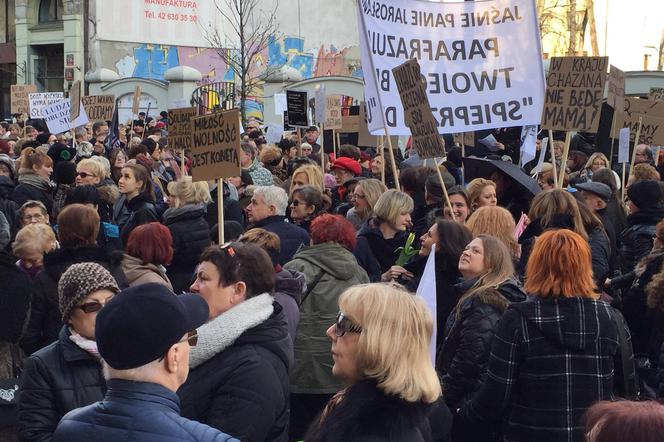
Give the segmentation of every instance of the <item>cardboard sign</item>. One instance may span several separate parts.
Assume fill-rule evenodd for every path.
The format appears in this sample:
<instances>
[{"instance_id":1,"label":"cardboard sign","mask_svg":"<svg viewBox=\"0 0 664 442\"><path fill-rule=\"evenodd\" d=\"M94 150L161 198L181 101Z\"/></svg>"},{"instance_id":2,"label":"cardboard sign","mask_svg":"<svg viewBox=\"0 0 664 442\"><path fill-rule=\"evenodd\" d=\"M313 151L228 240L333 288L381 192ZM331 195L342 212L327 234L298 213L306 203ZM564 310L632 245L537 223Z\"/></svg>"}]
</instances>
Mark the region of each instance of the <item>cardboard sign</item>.
<instances>
[{"instance_id":1,"label":"cardboard sign","mask_svg":"<svg viewBox=\"0 0 664 442\"><path fill-rule=\"evenodd\" d=\"M29 114L30 109L29 102L29 94L36 93L38 88L34 85L20 85L11 85L11 114Z\"/></svg>"},{"instance_id":2,"label":"cardboard sign","mask_svg":"<svg viewBox=\"0 0 664 442\"><path fill-rule=\"evenodd\" d=\"M308 100L306 91L289 91L286 92L288 118L290 126L303 128L309 127L309 124L307 116L307 110Z\"/></svg>"},{"instance_id":3,"label":"cardboard sign","mask_svg":"<svg viewBox=\"0 0 664 442\"><path fill-rule=\"evenodd\" d=\"M620 112L624 111L625 82L625 72L612 65L610 67L608 81L608 93L607 104L612 107L615 111Z\"/></svg>"},{"instance_id":4,"label":"cardboard sign","mask_svg":"<svg viewBox=\"0 0 664 442\"><path fill-rule=\"evenodd\" d=\"M173 109L169 109L168 112L169 123L168 130L168 139L169 147L179 150L187 149L191 149L192 145L193 123L193 119L198 116L197 107L187 107L189 108Z\"/></svg>"},{"instance_id":5,"label":"cardboard sign","mask_svg":"<svg viewBox=\"0 0 664 442\"><path fill-rule=\"evenodd\" d=\"M648 99L654 101L664 101L664 88L660 88L652 87L651 86Z\"/></svg>"},{"instance_id":6,"label":"cardboard sign","mask_svg":"<svg viewBox=\"0 0 664 442\"><path fill-rule=\"evenodd\" d=\"M412 134L412 145L421 159L445 156L445 147L442 138L439 134L437 123L433 115L426 92L425 84L422 80L422 76L419 63L416 59L411 59L396 67L392 71L403 107L405 122Z\"/></svg>"},{"instance_id":7,"label":"cardboard sign","mask_svg":"<svg viewBox=\"0 0 664 442\"><path fill-rule=\"evenodd\" d=\"M194 181L203 181L240 175L240 116L238 108L232 110L199 117L193 119L192 154L192 176Z\"/></svg>"},{"instance_id":8,"label":"cardboard sign","mask_svg":"<svg viewBox=\"0 0 664 442\"><path fill-rule=\"evenodd\" d=\"M366 111L366 107L365 102L361 102L360 105L358 140L357 142L358 146L375 146L377 143L378 136L374 136L369 133L367 123Z\"/></svg>"},{"instance_id":9,"label":"cardboard sign","mask_svg":"<svg viewBox=\"0 0 664 442\"><path fill-rule=\"evenodd\" d=\"M326 98L325 127L326 129L337 130L342 128L342 116L341 95L332 95L327 97Z\"/></svg>"},{"instance_id":10,"label":"cardboard sign","mask_svg":"<svg viewBox=\"0 0 664 442\"><path fill-rule=\"evenodd\" d=\"M326 109L326 104L325 85L317 85L315 93L315 120L317 124L319 124L325 121Z\"/></svg>"},{"instance_id":11,"label":"cardboard sign","mask_svg":"<svg viewBox=\"0 0 664 442\"><path fill-rule=\"evenodd\" d=\"M83 126L89 122L89 120L84 109L79 109L79 116L74 120L70 119L71 112L70 109L72 102L68 99L65 99L41 108L41 113L47 125L50 132L54 134L62 133L78 127ZM79 108L82 108L80 101L78 102Z\"/></svg>"},{"instance_id":12,"label":"cardboard sign","mask_svg":"<svg viewBox=\"0 0 664 442\"><path fill-rule=\"evenodd\" d=\"M630 97L625 99L624 104L624 109L627 114L644 114L660 118L664 118L664 101L655 101Z\"/></svg>"},{"instance_id":13,"label":"cardboard sign","mask_svg":"<svg viewBox=\"0 0 664 442\"><path fill-rule=\"evenodd\" d=\"M112 120L115 106L115 95L97 95L95 96L86 96L81 99L84 109L90 120L95 121L99 120L104 121L108 121Z\"/></svg>"},{"instance_id":14,"label":"cardboard sign","mask_svg":"<svg viewBox=\"0 0 664 442\"><path fill-rule=\"evenodd\" d=\"M70 91L70 101L72 104L70 107L70 121L75 121L80 114L81 104L80 106L81 100L81 82L82 81L78 80L73 83L73 85Z\"/></svg>"},{"instance_id":15,"label":"cardboard sign","mask_svg":"<svg viewBox=\"0 0 664 442\"><path fill-rule=\"evenodd\" d=\"M42 108L49 105L60 101L64 99L64 92L48 92L46 93L31 93L27 96L29 97L30 118L43 118L41 111Z\"/></svg>"},{"instance_id":16,"label":"cardboard sign","mask_svg":"<svg viewBox=\"0 0 664 442\"><path fill-rule=\"evenodd\" d=\"M620 129L625 128L630 128L630 141L633 142L638 128L638 119L642 118L642 125L640 135L637 144L660 145L664 145L664 118L652 116L649 114L642 114L632 113L630 114L626 113L616 113L616 125L614 128L614 137L619 137Z\"/></svg>"},{"instance_id":17,"label":"cardboard sign","mask_svg":"<svg viewBox=\"0 0 664 442\"><path fill-rule=\"evenodd\" d=\"M549 71L547 78L547 88L541 126L545 129L568 131L578 131L596 133L599 123L608 66L608 57L555 57L551 59Z\"/></svg>"},{"instance_id":18,"label":"cardboard sign","mask_svg":"<svg viewBox=\"0 0 664 442\"><path fill-rule=\"evenodd\" d=\"M439 133L467 132L485 129L540 124L544 94L544 81L536 2L532 0L490 0L470 2L445 2L402 0L357 1L360 51L365 87L364 99L366 103L369 130L374 135L381 135L386 126L393 135L410 135L392 69L408 59L418 59L426 81L426 91Z\"/></svg>"},{"instance_id":19,"label":"cardboard sign","mask_svg":"<svg viewBox=\"0 0 664 442\"><path fill-rule=\"evenodd\" d=\"M465 133L456 133L453 135L455 144L469 146L474 146L475 144L475 133L473 132L467 132Z\"/></svg>"},{"instance_id":20,"label":"cardboard sign","mask_svg":"<svg viewBox=\"0 0 664 442\"><path fill-rule=\"evenodd\" d=\"M133 95L132 108L132 114L138 114L140 109L141 88L138 84L135 88Z\"/></svg>"},{"instance_id":21,"label":"cardboard sign","mask_svg":"<svg viewBox=\"0 0 664 442\"><path fill-rule=\"evenodd\" d=\"M360 115L355 115L353 116L342 116L342 128L337 132L344 133L358 133L360 126Z\"/></svg>"}]
</instances>

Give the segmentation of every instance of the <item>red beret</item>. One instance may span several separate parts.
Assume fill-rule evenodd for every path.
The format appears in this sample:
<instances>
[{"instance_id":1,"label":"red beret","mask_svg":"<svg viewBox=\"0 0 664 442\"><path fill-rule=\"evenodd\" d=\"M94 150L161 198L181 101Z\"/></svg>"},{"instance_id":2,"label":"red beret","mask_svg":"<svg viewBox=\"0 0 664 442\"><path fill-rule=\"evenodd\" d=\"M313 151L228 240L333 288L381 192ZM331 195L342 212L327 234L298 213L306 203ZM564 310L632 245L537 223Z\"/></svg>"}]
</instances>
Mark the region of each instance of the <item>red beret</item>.
<instances>
[{"instance_id":1,"label":"red beret","mask_svg":"<svg viewBox=\"0 0 664 442\"><path fill-rule=\"evenodd\" d=\"M355 176L359 176L361 173L361 165L355 160L351 158L345 157L338 157L332 165L332 169L342 169L346 170L350 172Z\"/></svg>"}]
</instances>

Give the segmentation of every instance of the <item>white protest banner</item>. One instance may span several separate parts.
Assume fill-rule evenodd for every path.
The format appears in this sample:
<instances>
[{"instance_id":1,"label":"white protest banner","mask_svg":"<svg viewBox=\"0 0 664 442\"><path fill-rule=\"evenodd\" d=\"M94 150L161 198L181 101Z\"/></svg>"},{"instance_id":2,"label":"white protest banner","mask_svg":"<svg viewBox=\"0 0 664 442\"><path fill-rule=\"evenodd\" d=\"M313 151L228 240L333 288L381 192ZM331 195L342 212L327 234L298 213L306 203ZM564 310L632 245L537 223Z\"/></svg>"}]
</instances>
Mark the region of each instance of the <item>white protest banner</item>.
<instances>
[{"instance_id":1,"label":"white protest banner","mask_svg":"<svg viewBox=\"0 0 664 442\"><path fill-rule=\"evenodd\" d=\"M521 165L525 164L535 159L537 152L536 144L537 140L537 126L523 126L521 134Z\"/></svg>"},{"instance_id":2,"label":"white protest banner","mask_svg":"<svg viewBox=\"0 0 664 442\"><path fill-rule=\"evenodd\" d=\"M287 111L287 101L286 94L284 93L275 93L274 96L275 115L280 116L284 115L282 114Z\"/></svg>"},{"instance_id":3,"label":"white protest banner","mask_svg":"<svg viewBox=\"0 0 664 442\"><path fill-rule=\"evenodd\" d=\"M375 75L364 75L367 120L370 132L375 135L382 134L385 124L393 135L410 135L404 120L404 113L391 70L409 59L418 59L425 82L430 105L438 126L439 133L467 132L483 129L540 124L544 98L544 80L537 15L534 0L490 0L478 2L445 3L409 0L359 0L358 21L363 72Z\"/></svg>"},{"instance_id":4,"label":"white protest banner","mask_svg":"<svg viewBox=\"0 0 664 442\"><path fill-rule=\"evenodd\" d=\"M266 138L266 142L269 144L276 144L280 142L284 131L282 124L269 123L266 128L267 129Z\"/></svg>"},{"instance_id":5,"label":"white protest banner","mask_svg":"<svg viewBox=\"0 0 664 442\"><path fill-rule=\"evenodd\" d=\"M438 326L437 321L437 294L435 256L435 244L433 244L425 265L425 268L416 291L416 294L424 300L432 315L433 319L433 331L430 344L430 355L433 363L435 363L436 353L436 346Z\"/></svg>"},{"instance_id":6,"label":"white protest banner","mask_svg":"<svg viewBox=\"0 0 664 442\"><path fill-rule=\"evenodd\" d=\"M544 158L545 160L547 150L549 138L548 137L541 139L540 151L540 155L538 159L538 162L535 168L531 171L531 175L535 176L537 174L541 172L544 162Z\"/></svg>"},{"instance_id":7,"label":"white protest banner","mask_svg":"<svg viewBox=\"0 0 664 442\"><path fill-rule=\"evenodd\" d=\"M87 115L82 105L79 100L79 116L72 122L70 119L70 113L71 101L68 99L64 100L45 106L41 109L41 113L47 125L50 132L56 134L69 131L70 130L78 127L83 126L89 122Z\"/></svg>"},{"instance_id":8,"label":"white protest banner","mask_svg":"<svg viewBox=\"0 0 664 442\"><path fill-rule=\"evenodd\" d=\"M61 101L64 97L64 92L47 92L45 93L32 93L28 95L29 101L30 114L30 118L43 118L42 116L41 109L46 106L56 102Z\"/></svg>"},{"instance_id":9,"label":"white protest banner","mask_svg":"<svg viewBox=\"0 0 664 442\"><path fill-rule=\"evenodd\" d=\"M630 127L626 127L619 130L619 143L618 162L624 164L629 162L629 155L630 133Z\"/></svg>"},{"instance_id":10,"label":"white protest banner","mask_svg":"<svg viewBox=\"0 0 664 442\"><path fill-rule=\"evenodd\" d=\"M315 92L315 120L317 124L325 123L326 109L326 102L325 85L317 85Z\"/></svg>"}]
</instances>

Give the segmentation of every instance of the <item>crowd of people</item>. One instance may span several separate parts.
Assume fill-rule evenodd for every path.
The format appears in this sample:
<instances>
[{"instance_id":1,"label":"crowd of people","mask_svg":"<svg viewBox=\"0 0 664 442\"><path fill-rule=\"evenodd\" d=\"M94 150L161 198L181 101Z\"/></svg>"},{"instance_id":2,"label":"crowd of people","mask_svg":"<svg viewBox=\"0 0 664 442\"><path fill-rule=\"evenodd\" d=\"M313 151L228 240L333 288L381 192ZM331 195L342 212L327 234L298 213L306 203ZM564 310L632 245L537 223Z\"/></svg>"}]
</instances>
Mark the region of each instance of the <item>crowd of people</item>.
<instances>
[{"instance_id":1,"label":"crowd of people","mask_svg":"<svg viewBox=\"0 0 664 442\"><path fill-rule=\"evenodd\" d=\"M664 187L651 146L637 145L636 164L624 184L611 168L609 158L585 145L563 162L561 141L554 141L553 156L530 178L536 160L518 171L536 186L527 192L503 166L471 178L467 158L449 140L445 161L419 160L411 149L394 149L396 172L376 149L345 144L333 151L318 144L323 135L314 127L269 145L258 123L250 120L241 138L240 175L218 182L192 181L190 158L169 145L167 112L153 118L145 115L125 128L98 121L74 131L75 139L49 132L39 119L20 126L0 123L0 375L0 439L44 441L214 441L336 441L349 440L430 441L656 441L664 423L664 337ZM505 155L487 154L491 164L519 163L504 130L494 132ZM433 311L420 290L427 285L436 304ZM435 282L424 271L432 258L435 262ZM553 174L563 168L563 180L557 186ZM226 243L218 244L220 224Z\"/></svg>"}]
</instances>

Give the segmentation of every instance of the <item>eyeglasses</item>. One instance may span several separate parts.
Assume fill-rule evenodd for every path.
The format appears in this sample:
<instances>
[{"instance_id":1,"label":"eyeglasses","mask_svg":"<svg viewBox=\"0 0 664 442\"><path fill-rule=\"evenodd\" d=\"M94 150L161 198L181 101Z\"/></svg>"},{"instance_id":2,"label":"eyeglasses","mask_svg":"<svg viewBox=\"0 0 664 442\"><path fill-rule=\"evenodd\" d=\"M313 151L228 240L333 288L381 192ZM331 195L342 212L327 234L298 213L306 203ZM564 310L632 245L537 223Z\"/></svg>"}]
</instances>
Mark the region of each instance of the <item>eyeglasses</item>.
<instances>
[{"instance_id":1,"label":"eyeglasses","mask_svg":"<svg viewBox=\"0 0 664 442\"><path fill-rule=\"evenodd\" d=\"M94 174L90 174L85 172L78 172L77 171L76 176L80 176L81 178L94 177L96 176Z\"/></svg>"},{"instance_id":2,"label":"eyeglasses","mask_svg":"<svg viewBox=\"0 0 664 442\"><path fill-rule=\"evenodd\" d=\"M294 207L298 207L300 205L305 205L305 203L297 200L292 200L290 203L290 205Z\"/></svg>"},{"instance_id":3,"label":"eyeglasses","mask_svg":"<svg viewBox=\"0 0 664 442\"><path fill-rule=\"evenodd\" d=\"M95 301L91 302L85 303L84 304L76 306L76 308L80 308L84 312L88 314L91 313L97 312L103 308L105 304Z\"/></svg>"},{"instance_id":4,"label":"eyeglasses","mask_svg":"<svg viewBox=\"0 0 664 442\"><path fill-rule=\"evenodd\" d=\"M338 338L344 336L347 332L354 333L361 333L363 328L359 325L354 323L347 317L341 312L339 312L337 318L335 325L335 334Z\"/></svg>"}]
</instances>

